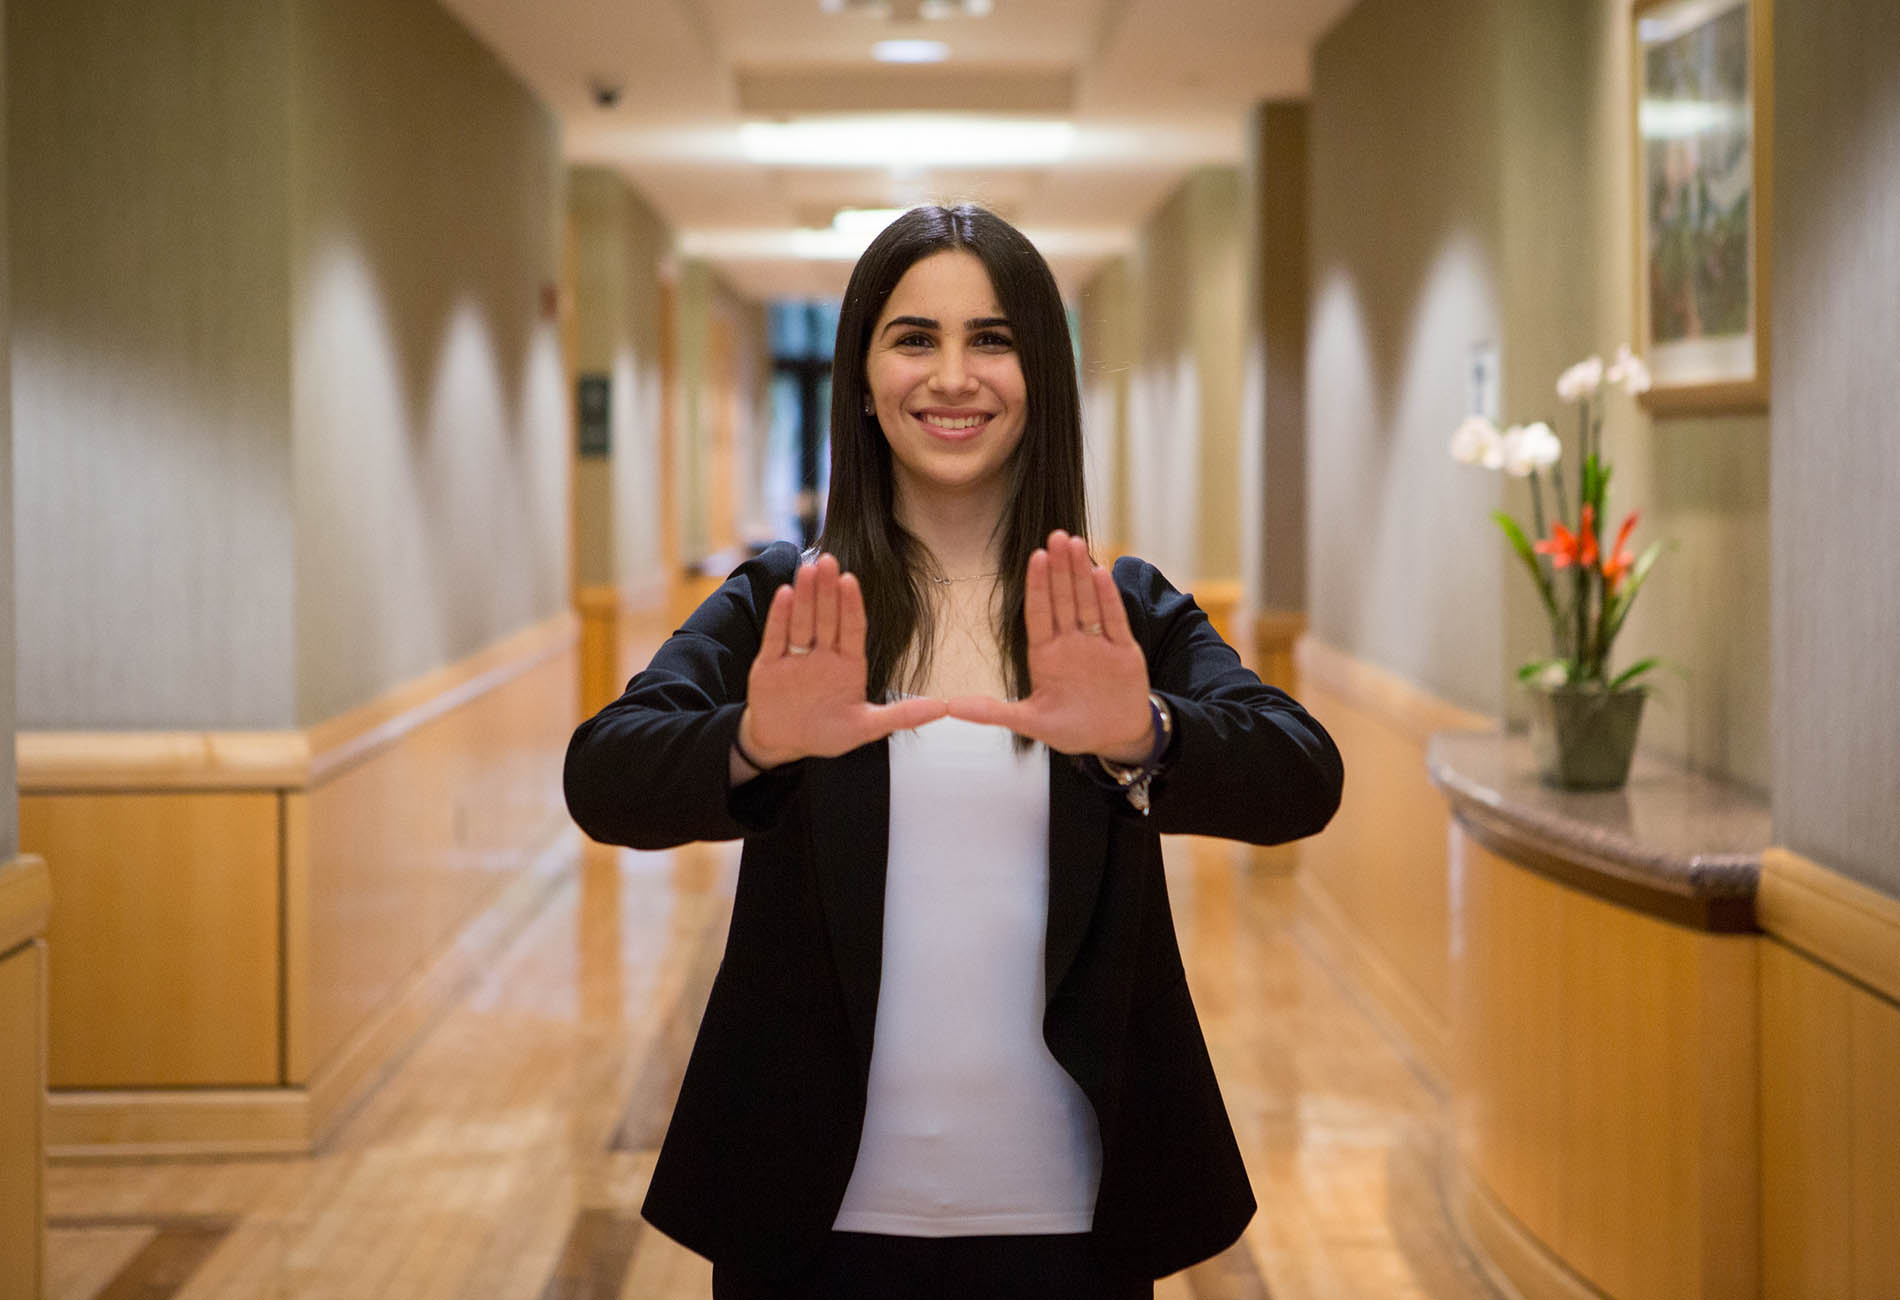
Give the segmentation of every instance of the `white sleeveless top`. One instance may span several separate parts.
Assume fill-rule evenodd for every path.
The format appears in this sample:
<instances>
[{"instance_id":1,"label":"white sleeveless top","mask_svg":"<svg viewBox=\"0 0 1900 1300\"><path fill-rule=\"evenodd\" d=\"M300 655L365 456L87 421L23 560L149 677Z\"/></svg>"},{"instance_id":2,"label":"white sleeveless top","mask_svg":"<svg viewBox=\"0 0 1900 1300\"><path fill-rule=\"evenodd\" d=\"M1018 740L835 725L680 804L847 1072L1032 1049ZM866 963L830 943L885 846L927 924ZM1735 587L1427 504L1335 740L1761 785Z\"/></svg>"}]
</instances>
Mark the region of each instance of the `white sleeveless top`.
<instances>
[{"instance_id":1,"label":"white sleeveless top","mask_svg":"<svg viewBox=\"0 0 1900 1300\"><path fill-rule=\"evenodd\" d=\"M1100 1165L1100 1142L1092 1106L1043 1042L1044 955L1048 897L1048 751L1040 744L1019 755L1007 730L948 718L891 737L889 846L880 985L865 1124L856 1164L834 1227L839 1230L907 1236L1005 1235L1085 1232L1091 1225Z\"/></svg>"}]
</instances>

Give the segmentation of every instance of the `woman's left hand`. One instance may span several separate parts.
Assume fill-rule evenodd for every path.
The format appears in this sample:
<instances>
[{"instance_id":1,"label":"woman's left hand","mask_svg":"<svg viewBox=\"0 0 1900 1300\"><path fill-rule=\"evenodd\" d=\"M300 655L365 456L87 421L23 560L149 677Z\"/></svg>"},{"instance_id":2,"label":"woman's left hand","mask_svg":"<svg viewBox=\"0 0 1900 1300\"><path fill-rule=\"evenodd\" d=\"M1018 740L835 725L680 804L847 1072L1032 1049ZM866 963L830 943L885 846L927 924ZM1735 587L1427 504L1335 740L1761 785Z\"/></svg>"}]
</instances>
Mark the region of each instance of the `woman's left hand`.
<instances>
[{"instance_id":1,"label":"woman's left hand","mask_svg":"<svg viewBox=\"0 0 1900 1300\"><path fill-rule=\"evenodd\" d=\"M1114 762L1134 764L1147 760L1154 746L1146 660L1130 629L1125 608L1109 570L1091 563L1086 542L1059 530L1029 558L1024 603L1032 693L1020 701L1002 701L986 696L962 696L949 701L950 715L978 723L1003 726L1066 754L1095 754Z\"/></svg>"}]
</instances>

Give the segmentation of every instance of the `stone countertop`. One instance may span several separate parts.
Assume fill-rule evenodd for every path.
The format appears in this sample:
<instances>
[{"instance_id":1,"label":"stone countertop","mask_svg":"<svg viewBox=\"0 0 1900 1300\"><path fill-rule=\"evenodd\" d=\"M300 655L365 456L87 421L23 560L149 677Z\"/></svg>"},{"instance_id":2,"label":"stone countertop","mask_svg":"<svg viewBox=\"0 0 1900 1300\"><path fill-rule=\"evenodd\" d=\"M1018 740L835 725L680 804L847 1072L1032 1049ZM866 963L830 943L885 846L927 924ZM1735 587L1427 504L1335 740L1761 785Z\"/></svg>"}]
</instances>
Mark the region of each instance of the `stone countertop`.
<instances>
[{"instance_id":1,"label":"stone countertop","mask_svg":"<svg viewBox=\"0 0 1900 1300\"><path fill-rule=\"evenodd\" d=\"M1625 789L1603 792L1571 792L1541 782L1526 736L1488 732L1442 732L1432 736L1426 757L1430 779L1446 794L1455 811L1481 824L1493 835L1563 859L1586 872L1602 873L1635 886L1693 900L1754 899L1762 852L1771 842L1771 817L1767 802L1746 790L1638 753Z\"/></svg>"}]
</instances>

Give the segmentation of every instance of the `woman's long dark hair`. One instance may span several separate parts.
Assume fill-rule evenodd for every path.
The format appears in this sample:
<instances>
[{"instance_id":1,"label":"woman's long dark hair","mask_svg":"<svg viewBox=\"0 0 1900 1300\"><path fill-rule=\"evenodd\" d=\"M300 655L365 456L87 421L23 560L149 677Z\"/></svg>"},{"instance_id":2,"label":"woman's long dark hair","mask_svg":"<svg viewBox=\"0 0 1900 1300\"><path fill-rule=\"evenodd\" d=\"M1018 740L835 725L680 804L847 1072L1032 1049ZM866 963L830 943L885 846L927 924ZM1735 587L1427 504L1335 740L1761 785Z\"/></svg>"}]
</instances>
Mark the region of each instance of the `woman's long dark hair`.
<instances>
[{"instance_id":1,"label":"woman's long dark hair","mask_svg":"<svg viewBox=\"0 0 1900 1300\"><path fill-rule=\"evenodd\" d=\"M914 263L937 252L966 251L980 258L1011 328L1027 394L1024 432L1006 467L1008 486L998 539L997 642L1006 655L1010 694L1019 699L1030 693L1027 634L1023 614L1027 559L1054 529L1088 535L1079 396L1067 319L1054 277L1041 255L1017 229L980 206L913 208L883 230L857 262L841 307L832 374L830 485L825 526L819 542L862 585L867 613L867 697L879 701L895 690L920 687L927 674L932 639L931 560L923 544L897 522L891 450L868 405L867 360L873 328L899 280Z\"/></svg>"}]
</instances>

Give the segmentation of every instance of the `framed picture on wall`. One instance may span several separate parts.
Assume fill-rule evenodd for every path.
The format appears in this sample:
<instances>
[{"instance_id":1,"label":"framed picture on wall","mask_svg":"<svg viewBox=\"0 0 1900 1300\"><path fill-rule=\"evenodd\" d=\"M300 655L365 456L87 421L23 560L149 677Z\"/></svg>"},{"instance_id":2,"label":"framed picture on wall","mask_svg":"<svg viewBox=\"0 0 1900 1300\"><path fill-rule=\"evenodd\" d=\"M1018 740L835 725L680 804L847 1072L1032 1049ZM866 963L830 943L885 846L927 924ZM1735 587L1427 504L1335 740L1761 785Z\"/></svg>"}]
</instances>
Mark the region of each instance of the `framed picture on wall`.
<instances>
[{"instance_id":1,"label":"framed picture on wall","mask_svg":"<svg viewBox=\"0 0 1900 1300\"><path fill-rule=\"evenodd\" d=\"M1636 208L1638 269L1636 334L1654 380L1644 404L1659 414L1763 410L1768 406L1771 67L1770 0L1638 0L1634 7Z\"/></svg>"}]
</instances>

